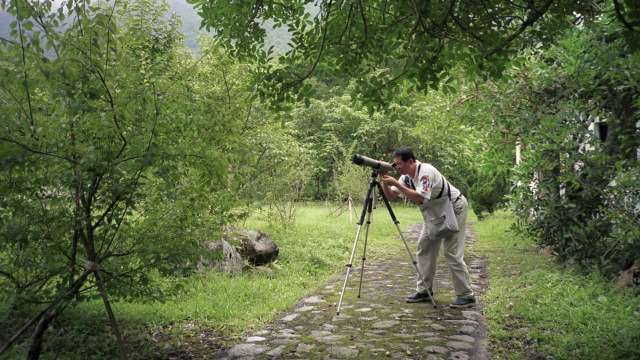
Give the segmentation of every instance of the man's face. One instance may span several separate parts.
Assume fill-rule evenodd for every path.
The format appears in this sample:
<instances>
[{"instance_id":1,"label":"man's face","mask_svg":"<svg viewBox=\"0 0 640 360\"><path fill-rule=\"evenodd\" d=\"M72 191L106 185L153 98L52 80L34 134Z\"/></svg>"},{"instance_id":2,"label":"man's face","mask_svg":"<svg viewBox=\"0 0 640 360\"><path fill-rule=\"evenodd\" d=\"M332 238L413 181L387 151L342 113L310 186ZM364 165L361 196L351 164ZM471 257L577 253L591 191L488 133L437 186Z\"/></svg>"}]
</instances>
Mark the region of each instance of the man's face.
<instances>
[{"instance_id":1,"label":"man's face","mask_svg":"<svg viewBox=\"0 0 640 360\"><path fill-rule=\"evenodd\" d=\"M415 161L411 159L410 159L406 161L402 160L401 157L397 156L395 157L394 158L394 162L396 170L402 175L408 175L412 176L413 174L411 173L412 169L412 165L413 165Z\"/></svg>"}]
</instances>

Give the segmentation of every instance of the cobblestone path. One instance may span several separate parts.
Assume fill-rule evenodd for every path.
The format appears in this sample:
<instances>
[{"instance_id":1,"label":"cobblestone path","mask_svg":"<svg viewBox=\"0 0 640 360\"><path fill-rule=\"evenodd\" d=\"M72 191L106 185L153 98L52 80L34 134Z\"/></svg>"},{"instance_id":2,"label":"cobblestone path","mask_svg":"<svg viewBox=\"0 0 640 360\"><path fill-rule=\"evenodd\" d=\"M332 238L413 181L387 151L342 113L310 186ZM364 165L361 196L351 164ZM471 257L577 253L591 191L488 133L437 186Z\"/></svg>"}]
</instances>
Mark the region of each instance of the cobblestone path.
<instances>
[{"instance_id":1,"label":"cobblestone path","mask_svg":"<svg viewBox=\"0 0 640 360\"><path fill-rule=\"evenodd\" d=\"M487 359L484 319L482 315L482 294L487 284L486 266L483 260L474 256L472 250L475 238L472 232L467 228L467 246L465 259L470 271L474 290L478 296L479 304L474 308L461 310L448 308L448 304L454 296L445 259L439 255L435 287L436 299L440 306L436 309L429 303L407 304L404 297L413 292L415 287L414 270L405 251L389 258L368 261L365 266L362 296L357 298L360 261L354 261L354 268L346 292L340 316L336 316L336 308L344 274L336 275L316 294L302 300L290 311L263 329L246 338L243 342L215 354L215 359L374 359L379 358L402 359ZM413 250L422 225L418 224L410 227L406 234L411 249Z\"/></svg>"}]
</instances>

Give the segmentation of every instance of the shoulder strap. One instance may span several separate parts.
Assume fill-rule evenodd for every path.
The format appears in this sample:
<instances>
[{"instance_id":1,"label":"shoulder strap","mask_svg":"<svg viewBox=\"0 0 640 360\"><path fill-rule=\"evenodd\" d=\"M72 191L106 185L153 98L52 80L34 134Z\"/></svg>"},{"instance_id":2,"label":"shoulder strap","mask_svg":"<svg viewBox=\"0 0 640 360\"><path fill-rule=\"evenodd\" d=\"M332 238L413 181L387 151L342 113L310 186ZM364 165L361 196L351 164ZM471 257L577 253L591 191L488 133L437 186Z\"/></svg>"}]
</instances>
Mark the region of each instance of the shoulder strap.
<instances>
[{"instance_id":1,"label":"shoulder strap","mask_svg":"<svg viewBox=\"0 0 640 360\"><path fill-rule=\"evenodd\" d=\"M416 188L413 181L411 177L407 175L408 176L403 176L403 181L406 186L411 189L416 190Z\"/></svg>"},{"instance_id":2,"label":"shoulder strap","mask_svg":"<svg viewBox=\"0 0 640 360\"><path fill-rule=\"evenodd\" d=\"M436 198L434 199L440 199L442 196L444 191L445 185L445 183L448 189L448 196L450 201L451 199L451 192L450 185L444 176L440 175L442 176L442 187L440 192Z\"/></svg>"},{"instance_id":3,"label":"shoulder strap","mask_svg":"<svg viewBox=\"0 0 640 360\"><path fill-rule=\"evenodd\" d=\"M412 177L407 175L406 177L409 180L411 189L416 190L416 187ZM419 177L421 166L421 162L418 166L417 173Z\"/></svg>"}]
</instances>

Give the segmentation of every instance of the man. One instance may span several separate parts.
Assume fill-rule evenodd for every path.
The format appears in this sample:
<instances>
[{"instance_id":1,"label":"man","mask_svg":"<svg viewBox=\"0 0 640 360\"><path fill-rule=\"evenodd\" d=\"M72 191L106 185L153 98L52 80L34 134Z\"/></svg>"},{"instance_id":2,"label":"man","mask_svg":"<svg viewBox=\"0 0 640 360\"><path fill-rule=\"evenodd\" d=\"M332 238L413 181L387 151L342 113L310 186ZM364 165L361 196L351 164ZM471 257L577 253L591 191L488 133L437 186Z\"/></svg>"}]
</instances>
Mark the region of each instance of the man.
<instances>
[{"instance_id":1,"label":"man","mask_svg":"<svg viewBox=\"0 0 640 360\"><path fill-rule=\"evenodd\" d=\"M436 267L436 261L441 243L444 242L445 256L452 275L452 282L457 296L450 307L469 307L475 305L475 297L470 285L468 269L463 259L464 253L465 228L468 204L466 199L459 190L449 183L436 168L429 164L417 161L411 149L403 147L396 150L393 155L395 168L402 175L399 180L387 175L382 176L382 185L386 196L390 199L394 199L399 195L419 205L425 219L425 224L419 239L417 249L417 265L422 278L418 277L417 284L417 292L407 298L408 303L431 301L429 297L434 279ZM439 238L432 238L429 234L427 217L424 210L435 204L432 202L443 197L450 197L458 225L459 231Z\"/></svg>"}]
</instances>

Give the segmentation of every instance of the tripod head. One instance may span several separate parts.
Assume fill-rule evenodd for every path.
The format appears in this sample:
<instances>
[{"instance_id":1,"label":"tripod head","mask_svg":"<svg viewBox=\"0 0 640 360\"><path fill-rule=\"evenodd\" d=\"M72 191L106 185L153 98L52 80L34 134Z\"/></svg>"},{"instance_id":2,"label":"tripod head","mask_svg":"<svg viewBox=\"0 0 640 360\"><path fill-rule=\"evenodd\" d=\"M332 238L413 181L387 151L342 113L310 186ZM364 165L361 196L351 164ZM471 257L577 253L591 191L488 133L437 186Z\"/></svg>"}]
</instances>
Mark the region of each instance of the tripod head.
<instances>
[{"instance_id":1,"label":"tripod head","mask_svg":"<svg viewBox=\"0 0 640 360\"><path fill-rule=\"evenodd\" d=\"M373 178L377 178L378 176L386 174L386 171L383 169L381 169L373 168L371 173L371 177Z\"/></svg>"}]
</instances>

